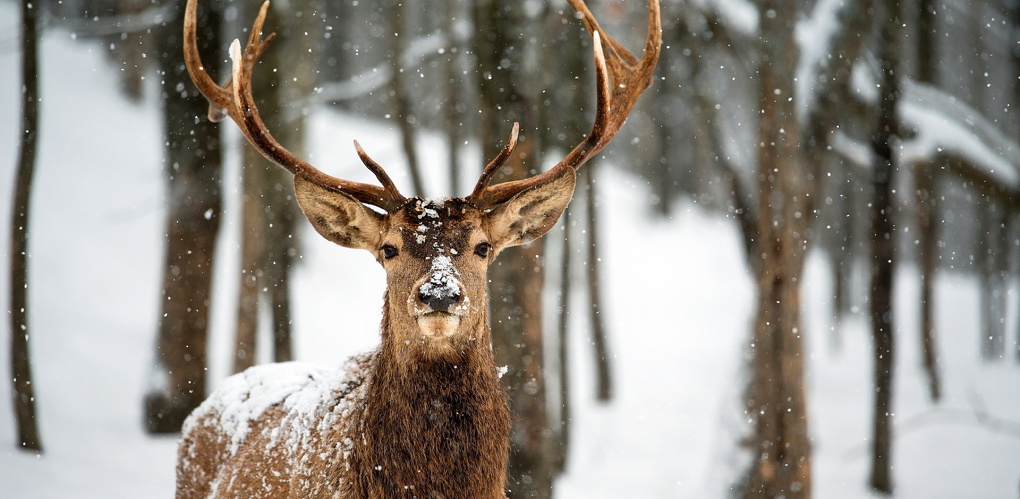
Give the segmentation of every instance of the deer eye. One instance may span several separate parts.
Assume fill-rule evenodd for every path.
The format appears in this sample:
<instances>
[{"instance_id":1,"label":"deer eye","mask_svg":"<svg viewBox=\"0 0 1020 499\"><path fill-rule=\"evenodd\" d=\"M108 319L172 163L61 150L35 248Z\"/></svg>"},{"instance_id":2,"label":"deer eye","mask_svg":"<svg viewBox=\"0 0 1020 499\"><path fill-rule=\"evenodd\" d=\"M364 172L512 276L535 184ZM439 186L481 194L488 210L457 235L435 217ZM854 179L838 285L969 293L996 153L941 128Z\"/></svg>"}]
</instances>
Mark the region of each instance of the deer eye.
<instances>
[{"instance_id":1,"label":"deer eye","mask_svg":"<svg viewBox=\"0 0 1020 499\"><path fill-rule=\"evenodd\" d=\"M381 247L382 254L385 259L391 259L397 256L399 252L395 246L387 244Z\"/></svg>"},{"instance_id":2,"label":"deer eye","mask_svg":"<svg viewBox=\"0 0 1020 499\"><path fill-rule=\"evenodd\" d=\"M488 256L490 251L492 247L488 242L482 242L477 245L474 251L476 255L484 258Z\"/></svg>"}]
</instances>

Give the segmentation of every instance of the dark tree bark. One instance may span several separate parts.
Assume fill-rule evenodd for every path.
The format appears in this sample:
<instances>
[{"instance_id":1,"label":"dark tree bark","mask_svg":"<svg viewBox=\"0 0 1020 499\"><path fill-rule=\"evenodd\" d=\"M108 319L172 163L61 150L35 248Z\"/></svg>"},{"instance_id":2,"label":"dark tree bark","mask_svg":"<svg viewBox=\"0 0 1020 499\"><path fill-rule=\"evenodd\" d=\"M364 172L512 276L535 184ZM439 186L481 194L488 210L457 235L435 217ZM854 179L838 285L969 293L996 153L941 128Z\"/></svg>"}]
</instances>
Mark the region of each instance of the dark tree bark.
<instances>
[{"instance_id":1,"label":"dark tree bark","mask_svg":"<svg viewBox=\"0 0 1020 499\"><path fill-rule=\"evenodd\" d=\"M401 133L402 144L413 184L414 196L425 197L424 181L421 175L417 151L417 142L414 128L415 118L413 114L412 98L408 76L402 69L407 40L412 39L412 35L408 29L408 11L409 2L402 1L392 8L394 36L389 37L392 43L392 58L391 63L393 70L392 86L395 114L399 129Z\"/></svg>"},{"instance_id":2,"label":"dark tree bark","mask_svg":"<svg viewBox=\"0 0 1020 499\"><path fill-rule=\"evenodd\" d=\"M546 405L546 389L543 369L542 292L544 276L541 239L526 246L511 248L502 253L490 271L490 316L496 362L510 369L502 379L507 389L514 418L511 439L512 448L508 472L509 498L547 498L551 496L553 471L551 428ZM524 53L531 49L528 34L533 21L526 17L524 3L487 0L475 0L473 13L476 35L473 43L478 67L476 72L481 108L487 112L480 117L480 136L483 146L483 165L499 151L514 121L521 123L522 132L515 151L493 183L523 178L535 174L539 165L537 136L527 124L538 122L532 86L538 78L524 65Z\"/></svg>"},{"instance_id":3,"label":"dark tree bark","mask_svg":"<svg viewBox=\"0 0 1020 499\"><path fill-rule=\"evenodd\" d=\"M145 51L150 44L151 34L145 30L133 30L109 36L111 51L115 50L117 54L112 54L121 65L119 73L122 89L128 97L134 101L140 101L143 96L145 76L149 69ZM118 16L129 16L143 13L151 3L145 0L120 0L115 7Z\"/></svg>"},{"instance_id":4,"label":"dark tree bark","mask_svg":"<svg viewBox=\"0 0 1020 499\"><path fill-rule=\"evenodd\" d=\"M758 304L750 346L750 377L746 395L746 415L751 423L752 433L745 442L751 454L751 467L746 472L742 495L748 498L805 498L811 496L811 457L804 381L802 329L800 319L800 282L804 263L810 187L806 165L800 156L800 142L793 98L797 50L793 35L796 18L795 2L791 0L770 0L761 5L759 54L761 58L759 69L761 114L759 119L758 152L758 232L760 239L755 248L761 259L757 271Z\"/></svg>"},{"instance_id":5,"label":"dark tree bark","mask_svg":"<svg viewBox=\"0 0 1020 499\"><path fill-rule=\"evenodd\" d=\"M1007 302L1006 256L1008 251L1005 216L995 201L986 203L978 208L981 212L979 225L980 237L975 261L980 279L981 334L982 358L987 361L999 360L1005 356L1006 344L1005 321Z\"/></svg>"},{"instance_id":6,"label":"dark tree bark","mask_svg":"<svg viewBox=\"0 0 1020 499\"><path fill-rule=\"evenodd\" d=\"M892 475L892 394L894 375L894 316L893 305L894 289L895 237L893 193L896 169L894 163L892 142L898 135L896 109L899 96L898 72L899 42L899 17L898 2L881 2L877 11L880 22L881 39L878 53L881 70L878 119L871 143L874 159L872 183L873 187L871 210L871 243L872 249L870 301L870 316L874 346L874 375L875 401L873 419L872 456L869 486L879 493L891 494L893 490Z\"/></svg>"},{"instance_id":7,"label":"dark tree bark","mask_svg":"<svg viewBox=\"0 0 1020 499\"><path fill-rule=\"evenodd\" d=\"M935 188L935 178L930 166L920 166L915 169L916 174L915 187L918 212L918 247L921 278L920 301L920 324L922 365L928 379L929 397L933 402L939 402L941 395L941 382L937 358L936 329L934 321L934 279L937 268L939 227L935 220L938 212L937 192Z\"/></svg>"},{"instance_id":8,"label":"dark tree bark","mask_svg":"<svg viewBox=\"0 0 1020 499\"><path fill-rule=\"evenodd\" d=\"M275 16L281 24L279 45L276 57L279 72L287 75L286 82L280 85L278 95L281 114L272 125L280 131L274 135L299 157L308 157L306 141L307 110L295 107L295 103L307 102L319 82L320 64L325 28L318 13L324 8L323 0L293 0L286 5L286 11ZM278 362L294 360L290 283L294 265L300 253L300 242L298 226L304 219L297 205L293 190L293 177L287 170L274 166L268 173L266 186L266 205L272 208L267 211L265 274L271 311L273 346L273 361ZM292 54L303 54L294 58Z\"/></svg>"},{"instance_id":9,"label":"dark tree bark","mask_svg":"<svg viewBox=\"0 0 1020 499\"><path fill-rule=\"evenodd\" d=\"M1014 81L1020 81L1020 45L1013 44L1012 53L1012 68L1014 77ZM1016 337L1014 343L1014 355L1016 360L1020 363L1020 307L1017 307L1016 318ZM1014 29L1020 29L1020 2L1015 2L1009 10L1009 18ZM1011 98L1013 105L1013 110L1020 106L1020 85L1013 85ZM1013 112L1013 130L1014 136L1020 138L1020 113ZM1020 215L1013 213L1010 224L1020 230ZM1016 261L1020 258L1020 251L1016 251L1016 247L1012 253L1014 265L1020 267L1020 262ZM1011 232L1014 236L1015 241L1017 232Z\"/></svg>"},{"instance_id":10,"label":"dark tree bark","mask_svg":"<svg viewBox=\"0 0 1020 499\"><path fill-rule=\"evenodd\" d=\"M448 163L449 185L451 195L461 195L460 178L461 174L460 155L464 138L463 125L464 115L463 108L465 99L463 97L464 87L460 69L463 65L461 55L463 50L454 31L454 17L460 12L459 3L455 0L444 0L444 8L447 14L443 17L442 28L449 40L447 54L443 61L445 101L444 114L448 154Z\"/></svg>"},{"instance_id":11,"label":"dark tree bark","mask_svg":"<svg viewBox=\"0 0 1020 499\"><path fill-rule=\"evenodd\" d=\"M558 383L560 404L559 413L559 420L556 430L556 439L554 463L554 470L558 473L564 472L567 465L571 440L570 436L571 418L572 417L569 343L569 325L570 301L572 296L571 275L571 254L573 250L571 242L572 236L571 208L568 206L561 217L563 228L562 249L560 266L559 311L557 330Z\"/></svg>"},{"instance_id":12,"label":"dark tree bark","mask_svg":"<svg viewBox=\"0 0 1020 499\"><path fill-rule=\"evenodd\" d=\"M920 334L923 368L928 378L929 396L932 401L939 402L941 395L941 383L938 365L938 356L934 315L934 279L937 271L938 251L937 241L938 237L938 206L935 188L937 184L936 169L930 166L926 166L913 169L916 175L915 186L918 204L919 255L921 279L921 303ZM918 5L917 40L918 67L917 78L920 83L937 86L939 53L936 35L937 23L934 0L921 0Z\"/></svg>"},{"instance_id":13,"label":"dark tree bark","mask_svg":"<svg viewBox=\"0 0 1020 499\"><path fill-rule=\"evenodd\" d=\"M272 361L281 362L294 359L290 298L290 279L294 260L299 251L296 224L301 218L294 200L291 173L266 160L249 145L245 143L242 201L242 265L234 364L234 371L238 372L257 363L257 333L262 316L259 312L262 303L269 307L269 317L272 334ZM317 62L321 25L314 13L318 7L318 0L299 0L290 3L284 11L282 4L273 4L263 32L276 32L281 34L261 59L253 83L253 93L265 122L276 138L299 157L307 157L305 149L305 110L291 108L292 103L305 101L317 82ZM290 54L304 54L291 58Z\"/></svg>"},{"instance_id":14,"label":"dark tree bark","mask_svg":"<svg viewBox=\"0 0 1020 499\"><path fill-rule=\"evenodd\" d=\"M10 307L9 311L11 342L10 346L13 406L17 428L17 447L42 453L42 444L38 429L29 345L30 334L28 316L29 312L28 293L29 230L32 186L37 157L37 145L39 129L38 48L38 26L39 14L38 3L25 0L22 4L22 107L20 147L12 208L10 267Z\"/></svg>"},{"instance_id":15,"label":"dark tree bark","mask_svg":"<svg viewBox=\"0 0 1020 499\"><path fill-rule=\"evenodd\" d=\"M596 399L601 402L607 402L612 399L613 389L610 354L608 352L606 327L604 320L600 284L601 276L598 237L597 208L595 197L595 173L597 161L590 159L581 173L585 188L586 231L588 235L587 248L587 280L589 300L589 319L592 329L591 337L596 368Z\"/></svg>"},{"instance_id":16,"label":"dark tree bark","mask_svg":"<svg viewBox=\"0 0 1020 499\"><path fill-rule=\"evenodd\" d=\"M145 427L152 433L178 432L186 416L204 400L206 389L206 351L213 259L221 205L221 155L218 126L206 120L207 103L194 88L184 67L182 43L184 1L177 0L158 36L161 41L158 59L162 70L162 94L164 109L166 143L164 155L168 181L167 245L163 280L162 303L156 342L156 365L158 385L151 387L145 398ZM220 60L219 29L222 13L207 7L199 18L199 49L205 61Z\"/></svg>"},{"instance_id":17,"label":"dark tree bark","mask_svg":"<svg viewBox=\"0 0 1020 499\"><path fill-rule=\"evenodd\" d=\"M264 278L262 270L265 240L265 201L262 196L265 184L265 169L271 167L253 147L245 146L241 170L241 279L238 289L238 314L234 337L234 372L240 372L255 364L257 360L260 285ZM265 103L259 103L259 109L264 109Z\"/></svg>"},{"instance_id":18,"label":"dark tree bark","mask_svg":"<svg viewBox=\"0 0 1020 499\"><path fill-rule=\"evenodd\" d=\"M561 154L571 149L590 128L588 109L591 92L586 86L590 76L590 35L578 24L571 29L572 11L549 8L545 16L544 30L551 39L542 45L544 61L557 61L555 65L543 65L541 73L543 91L539 108L541 141L546 151L555 151ZM560 219L563 229L559 290L559 314L557 328L556 363L559 369L556 377L560 404L554 442L553 473L561 473L567 468L571 442L571 424L573 413L571 397L573 383L570 374L571 355L569 341L569 324L572 298L575 291L572 277L572 263L576 258L575 252L580 250L574 243L579 235L572 229L578 212L569 206Z\"/></svg>"},{"instance_id":19,"label":"dark tree bark","mask_svg":"<svg viewBox=\"0 0 1020 499\"><path fill-rule=\"evenodd\" d=\"M271 177L280 168L265 159L252 147L245 142L243 155L242 178L241 269L236 321L233 372L240 372L258 363L257 351L260 309L264 294L262 290L272 285L267 276L270 215L283 207L271 203L269 197ZM282 43L290 37L282 37L263 55L256 70L257 74L252 83L256 103L268 127L279 140L286 140L288 127L283 126L282 77L281 72L290 70L290 67L281 67L280 62L287 59L282 53L285 48ZM263 29L265 33L279 32L290 14L279 11L278 4L272 4Z\"/></svg>"}]
</instances>

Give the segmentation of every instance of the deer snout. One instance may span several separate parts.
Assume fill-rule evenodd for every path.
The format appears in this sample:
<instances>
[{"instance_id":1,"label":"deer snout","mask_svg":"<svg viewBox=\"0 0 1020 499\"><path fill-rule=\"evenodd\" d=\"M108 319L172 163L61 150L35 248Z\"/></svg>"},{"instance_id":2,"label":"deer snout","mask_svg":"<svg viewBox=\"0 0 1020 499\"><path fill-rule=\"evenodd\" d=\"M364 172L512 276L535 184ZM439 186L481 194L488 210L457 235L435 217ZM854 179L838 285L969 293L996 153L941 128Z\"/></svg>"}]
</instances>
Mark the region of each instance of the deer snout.
<instances>
[{"instance_id":1,"label":"deer snout","mask_svg":"<svg viewBox=\"0 0 1020 499\"><path fill-rule=\"evenodd\" d=\"M459 282L451 273L445 272L434 272L419 286L417 294L419 302L427 306L433 312L451 313L453 307L461 301L462 295L461 287Z\"/></svg>"},{"instance_id":2,"label":"deer snout","mask_svg":"<svg viewBox=\"0 0 1020 499\"><path fill-rule=\"evenodd\" d=\"M460 293L449 295L444 294L438 295L426 294L419 291L419 300L434 311L439 312L449 313L452 306L458 302L460 298Z\"/></svg>"}]
</instances>

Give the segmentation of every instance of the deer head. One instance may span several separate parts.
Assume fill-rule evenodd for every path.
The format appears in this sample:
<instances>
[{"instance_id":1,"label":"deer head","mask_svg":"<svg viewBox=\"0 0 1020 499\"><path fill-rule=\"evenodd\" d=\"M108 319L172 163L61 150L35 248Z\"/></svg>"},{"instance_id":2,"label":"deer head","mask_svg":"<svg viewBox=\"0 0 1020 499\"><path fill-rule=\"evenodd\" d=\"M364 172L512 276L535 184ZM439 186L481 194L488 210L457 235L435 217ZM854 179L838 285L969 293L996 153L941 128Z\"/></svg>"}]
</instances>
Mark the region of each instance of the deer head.
<instances>
[{"instance_id":1,"label":"deer head","mask_svg":"<svg viewBox=\"0 0 1020 499\"><path fill-rule=\"evenodd\" d=\"M510 200L490 209L482 209L466 199L424 200L412 197L391 212L379 213L347 194L327 189L299 175L295 180L296 195L301 209L318 232L327 239L342 246L370 251L385 269L387 277L386 320L383 329L384 341L409 354L433 356L457 353L472 345L488 346L488 337L478 333L486 327L486 275L488 266L502 249L527 242L540 236L552 227L570 200L574 185L574 171L567 169L558 177L517 194Z\"/></svg>"},{"instance_id":2,"label":"deer head","mask_svg":"<svg viewBox=\"0 0 1020 499\"><path fill-rule=\"evenodd\" d=\"M229 115L249 141L266 158L293 173L298 204L316 230L327 239L342 246L371 251L386 270L388 284L384 339L399 349L435 356L451 355L470 344L488 345L489 339L477 333L486 328L486 269L501 250L539 238L554 225L573 195L575 170L614 138L642 91L650 85L661 42L658 0L649 0L648 35L644 55L640 60L613 39L600 34L601 28L582 0L568 0L593 36L597 87L597 109L592 132L551 170L524 180L489 185L491 179L512 153L519 130L516 122L505 148L486 167L469 196L438 201L403 197L383 169L355 142L358 157L380 182L379 186L348 181L327 175L289 152L273 138L261 119L250 90L254 65L275 34L262 39L261 31L269 3L263 3L243 52L237 39L231 44L232 78L223 86L216 85L205 71L196 47L196 0L189 0L186 11L184 40L186 67L199 90L210 103L209 118L217 122Z\"/></svg>"}]
</instances>

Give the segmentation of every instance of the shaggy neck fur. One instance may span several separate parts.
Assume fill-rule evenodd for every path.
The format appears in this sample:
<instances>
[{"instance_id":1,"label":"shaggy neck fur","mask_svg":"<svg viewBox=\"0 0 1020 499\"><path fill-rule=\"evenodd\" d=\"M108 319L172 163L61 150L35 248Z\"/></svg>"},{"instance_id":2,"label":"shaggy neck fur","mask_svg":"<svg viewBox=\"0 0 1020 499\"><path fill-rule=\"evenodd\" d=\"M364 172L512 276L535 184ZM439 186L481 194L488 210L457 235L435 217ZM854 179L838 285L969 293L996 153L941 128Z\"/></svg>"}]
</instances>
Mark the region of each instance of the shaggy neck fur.
<instances>
[{"instance_id":1,"label":"shaggy neck fur","mask_svg":"<svg viewBox=\"0 0 1020 499\"><path fill-rule=\"evenodd\" d=\"M418 352L390 328L399 326L390 321L390 307L386 304L383 323L384 337L376 368L369 381L364 420L355 443L355 476L365 497L474 498L503 498L509 446L510 417L505 392L497 376L484 315L476 320L471 333L473 340L457 341L441 356L431 355L422 344ZM408 363L409 355L417 358Z\"/></svg>"}]
</instances>

